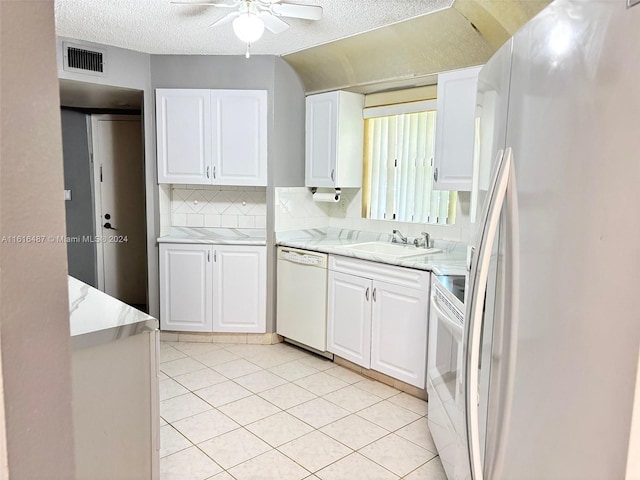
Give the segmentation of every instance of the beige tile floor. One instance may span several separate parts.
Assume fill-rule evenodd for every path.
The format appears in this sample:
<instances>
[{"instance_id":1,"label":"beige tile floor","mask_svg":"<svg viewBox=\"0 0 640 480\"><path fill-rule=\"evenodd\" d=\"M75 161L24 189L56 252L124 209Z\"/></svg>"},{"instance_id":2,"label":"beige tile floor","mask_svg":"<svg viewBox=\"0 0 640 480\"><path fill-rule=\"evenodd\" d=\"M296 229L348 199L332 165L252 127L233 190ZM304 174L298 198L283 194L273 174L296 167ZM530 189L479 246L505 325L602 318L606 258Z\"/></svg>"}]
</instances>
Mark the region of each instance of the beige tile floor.
<instances>
[{"instance_id":1,"label":"beige tile floor","mask_svg":"<svg viewBox=\"0 0 640 480\"><path fill-rule=\"evenodd\" d=\"M287 344L265 345L233 345L175 342L162 342L160 352L161 480L179 479L292 480L308 479L341 480L377 479L447 480L427 426L427 404L423 401Z\"/></svg>"}]
</instances>

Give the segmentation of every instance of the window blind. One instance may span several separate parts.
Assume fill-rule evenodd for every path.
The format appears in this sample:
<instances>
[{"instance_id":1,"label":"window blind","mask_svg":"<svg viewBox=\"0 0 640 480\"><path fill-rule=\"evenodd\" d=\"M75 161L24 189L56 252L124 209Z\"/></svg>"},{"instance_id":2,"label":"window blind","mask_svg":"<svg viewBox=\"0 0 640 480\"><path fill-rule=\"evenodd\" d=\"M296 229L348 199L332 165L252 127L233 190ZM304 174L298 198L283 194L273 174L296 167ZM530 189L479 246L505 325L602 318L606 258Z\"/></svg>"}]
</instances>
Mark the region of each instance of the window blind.
<instances>
[{"instance_id":1,"label":"window blind","mask_svg":"<svg viewBox=\"0 0 640 480\"><path fill-rule=\"evenodd\" d=\"M365 119L368 145L367 152L367 162L370 187L365 193L368 197L365 201L368 219L393 219L406 222L448 224L455 223L455 208L456 192L440 191L433 191L433 157L434 153L436 112L434 108L430 110L373 117Z\"/></svg>"}]
</instances>

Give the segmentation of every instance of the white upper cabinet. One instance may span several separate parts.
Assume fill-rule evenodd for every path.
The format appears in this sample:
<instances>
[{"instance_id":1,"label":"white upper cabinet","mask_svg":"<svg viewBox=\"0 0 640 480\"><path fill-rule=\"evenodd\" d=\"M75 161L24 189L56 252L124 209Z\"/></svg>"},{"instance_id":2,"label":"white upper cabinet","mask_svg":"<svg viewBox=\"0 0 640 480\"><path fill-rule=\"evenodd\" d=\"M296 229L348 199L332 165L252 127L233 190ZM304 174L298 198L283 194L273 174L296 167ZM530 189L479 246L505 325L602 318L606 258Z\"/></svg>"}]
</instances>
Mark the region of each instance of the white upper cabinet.
<instances>
[{"instance_id":1,"label":"white upper cabinet","mask_svg":"<svg viewBox=\"0 0 640 480\"><path fill-rule=\"evenodd\" d=\"M482 66L441 73L438 76L437 110L434 170L434 190L447 190L470 191L472 183L475 128L475 117L476 95L478 75Z\"/></svg>"},{"instance_id":2,"label":"white upper cabinet","mask_svg":"<svg viewBox=\"0 0 640 480\"><path fill-rule=\"evenodd\" d=\"M212 183L223 185L255 185L266 186L267 182L267 92L252 90L213 90L211 94L213 143L213 162Z\"/></svg>"},{"instance_id":3,"label":"white upper cabinet","mask_svg":"<svg viewBox=\"0 0 640 480\"><path fill-rule=\"evenodd\" d=\"M267 91L261 90L156 89L156 102L158 174L159 183L233 185L267 186Z\"/></svg>"},{"instance_id":4,"label":"white upper cabinet","mask_svg":"<svg viewBox=\"0 0 640 480\"><path fill-rule=\"evenodd\" d=\"M305 186L310 187L346 188L362 186L363 149L364 137L364 121L362 115L364 95L341 91L334 91L321 94L311 95L306 98L306 125Z\"/></svg>"},{"instance_id":5,"label":"white upper cabinet","mask_svg":"<svg viewBox=\"0 0 640 480\"><path fill-rule=\"evenodd\" d=\"M159 183L197 184L211 183L207 176L207 169L210 169L212 133L211 128L211 98L209 90L196 90L165 89L156 91L156 100L158 179Z\"/></svg>"}]
</instances>

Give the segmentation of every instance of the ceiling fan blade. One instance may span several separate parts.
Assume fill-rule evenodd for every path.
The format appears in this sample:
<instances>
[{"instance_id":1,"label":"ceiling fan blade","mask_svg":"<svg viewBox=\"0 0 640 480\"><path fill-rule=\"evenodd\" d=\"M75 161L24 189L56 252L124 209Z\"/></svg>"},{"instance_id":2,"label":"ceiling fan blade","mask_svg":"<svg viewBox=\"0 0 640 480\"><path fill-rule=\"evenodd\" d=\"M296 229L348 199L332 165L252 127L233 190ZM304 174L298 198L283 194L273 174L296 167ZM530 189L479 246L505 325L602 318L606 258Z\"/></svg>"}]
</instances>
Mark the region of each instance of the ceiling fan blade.
<instances>
[{"instance_id":1,"label":"ceiling fan blade","mask_svg":"<svg viewBox=\"0 0 640 480\"><path fill-rule=\"evenodd\" d=\"M313 20L318 20L322 18L323 10L320 6L290 4L284 3L273 3L271 6L271 10L275 15Z\"/></svg>"},{"instance_id":2,"label":"ceiling fan blade","mask_svg":"<svg viewBox=\"0 0 640 480\"><path fill-rule=\"evenodd\" d=\"M186 5L203 6L210 6L224 8L232 8L237 6L239 2L235 1L232 3L226 3L208 2L202 1L204 2L192 1L179 1L175 0L170 2L172 4Z\"/></svg>"},{"instance_id":3,"label":"ceiling fan blade","mask_svg":"<svg viewBox=\"0 0 640 480\"><path fill-rule=\"evenodd\" d=\"M209 25L210 27L214 27L226 24L230 22L236 18L240 15L240 12L231 12L226 15L215 22Z\"/></svg>"},{"instance_id":4,"label":"ceiling fan blade","mask_svg":"<svg viewBox=\"0 0 640 480\"><path fill-rule=\"evenodd\" d=\"M265 27L270 31L275 34L281 33L289 28L289 24L271 14L271 13L262 11L259 15L259 17L264 23Z\"/></svg>"}]
</instances>

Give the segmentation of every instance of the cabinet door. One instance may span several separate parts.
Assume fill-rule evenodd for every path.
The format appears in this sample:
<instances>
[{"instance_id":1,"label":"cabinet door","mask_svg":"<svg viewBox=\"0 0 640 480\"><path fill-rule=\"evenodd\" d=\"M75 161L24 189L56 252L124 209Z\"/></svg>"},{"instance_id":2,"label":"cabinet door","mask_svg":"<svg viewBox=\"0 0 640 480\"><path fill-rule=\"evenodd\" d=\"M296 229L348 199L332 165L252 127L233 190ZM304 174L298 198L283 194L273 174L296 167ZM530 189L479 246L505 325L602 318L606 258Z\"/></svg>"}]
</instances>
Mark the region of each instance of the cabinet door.
<instances>
[{"instance_id":1,"label":"cabinet door","mask_svg":"<svg viewBox=\"0 0 640 480\"><path fill-rule=\"evenodd\" d=\"M158 179L159 183L198 184L211 184L211 107L210 90L156 89L156 122Z\"/></svg>"},{"instance_id":2,"label":"cabinet door","mask_svg":"<svg viewBox=\"0 0 640 480\"><path fill-rule=\"evenodd\" d=\"M374 282L372 295L371 368L420 388L424 388L425 384L428 308L428 291L413 289L383 282Z\"/></svg>"},{"instance_id":3,"label":"cabinet door","mask_svg":"<svg viewBox=\"0 0 640 480\"><path fill-rule=\"evenodd\" d=\"M481 67L475 67L438 74L438 81L436 133L434 167L434 190L451 190L470 191L472 183L475 128L475 115L477 80Z\"/></svg>"},{"instance_id":4,"label":"cabinet door","mask_svg":"<svg viewBox=\"0 0 640 480\"><path fill-rule=\"evenodd\" d=\"M266 186L267 182L267 92L260 90L213 90L211 94L213 141L213 183L221 185L243 185Z\"/></svg>"},{"instance_id":5,"label":"cabinet door","mask_svg":"<svg viewBox=\"0 0 640 480\"><path fill-rule=\"evenodd\" d=\"M309 187L335 187L336 164L338 92L329 92L321 94L306 97L306 129L305 184Z\"/></svg>"},{"instance_id":6,"label":"cabinet door","mask_svg":"<svg viewBox=\"0 0 640 480\"><path fill-rule=\"evenodd\" d=\"M180 244L160 244L160 287L161 309L160 314L161 328L165 330L210 332L212 328L212 314L211 291L212 286L211 247L206 245Z\"/></svg>"},{"instance_id":7,"label":"cabinet door","mask_svg":"<svg viewBox=\"0 0 640 480\"><path fill-rule=\"evenodd\" d=\"M328 281L327 344L328 351L366 368L370 368L371 330L371 294L372 280L352 275L329 271Z\"/></svg>"},{"instance_id":8,"label":"cabinet door","mask_svg":"<svg viewBox=\"0 0 640 480\"><path fill-rule=\"evenodd\" d=\"M266 329L266 247L260 246L229 246L213 245L214 270L213 311L213 332L241 332L264 333Z\"/></svg>"}]
</instances>

